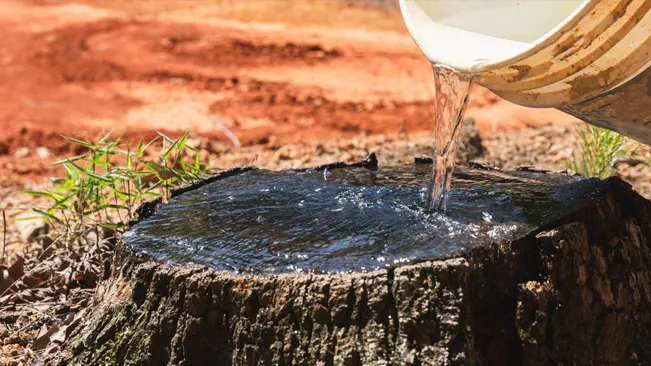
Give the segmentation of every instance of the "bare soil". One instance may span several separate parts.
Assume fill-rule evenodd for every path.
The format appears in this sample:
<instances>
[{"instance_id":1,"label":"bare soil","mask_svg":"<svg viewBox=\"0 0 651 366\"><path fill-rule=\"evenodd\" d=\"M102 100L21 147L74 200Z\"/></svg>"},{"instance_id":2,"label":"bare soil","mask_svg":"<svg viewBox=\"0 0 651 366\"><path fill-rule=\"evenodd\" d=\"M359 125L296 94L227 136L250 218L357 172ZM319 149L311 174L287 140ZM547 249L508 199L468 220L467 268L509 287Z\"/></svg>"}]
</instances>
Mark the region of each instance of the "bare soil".
<instances>
[{"instance_id":1,"label":"bare soil","mask_svg":"<svg viewBox=\"0 0 651 366\"><path fill-rule=\"evenodd\" d=\"M14 174L32 180L44 177L42 170L50 160L15 154L18 149L44 147L57 155L70 153L68 145L58 135L91 138L107 131L134 138L153 136L156 129L174 135L190 129L199 136L219 141L229 141L224 131L231 131L243 146L305 142L323 142L365 134L376 135L429 132L431 128L432 94L431 69L399 22L399 15L395 9L344 7L340 4L327 6L317 1L313 14L298 6L282 19L269 15L275 23L239 20L242 14L272 14L265 2L243 2L249 5L241 9L231 2L217 0L201 2L195 7L179 2L154 2L147 0L137 7L126 2L87 1L88 5L62 1L0 2L0 35L4 42L0 54L0 127L4 132L0 144L0 175ZM556 124L571 123L574 119L554 110L530 110L502 101L481 87L475 87L468 111L484 132L503 131L552 121ZM327 16L333 24L339 16L347 27L332 28L329 23L300 21L312 14ZM220 12L231 18L207 17L221 3ZM370 21L376 21L381 29L368 29Z\"/></svg>"}]
</instances>

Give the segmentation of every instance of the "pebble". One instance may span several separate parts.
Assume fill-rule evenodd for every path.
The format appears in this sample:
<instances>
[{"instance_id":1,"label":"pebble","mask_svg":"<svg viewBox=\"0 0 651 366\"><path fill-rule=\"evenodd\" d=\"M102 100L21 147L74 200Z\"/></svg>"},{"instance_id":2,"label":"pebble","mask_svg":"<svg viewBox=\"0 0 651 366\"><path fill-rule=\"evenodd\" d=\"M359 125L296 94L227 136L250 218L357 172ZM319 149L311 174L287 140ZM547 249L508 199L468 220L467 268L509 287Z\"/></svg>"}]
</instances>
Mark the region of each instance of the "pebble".
<instances>
[{"instance_id":1,"label":"pebble","mask_svg":"<svg viewBox=\"0 0 651 366\"><path fill-rule=\"evenodd\" d=\"M20 147L22 148L18 148L14 153L14 158L23 158L29 155L31 151L32 150L28 147Z\"/></svg>"},{"instance_id":2,"label":"pebble","mask_svg":"<svg viewBox=\"0 0 651 366\"><path fill-rule=\"evenodd\" d=\"M49 150L47 148L43 147L38 147L35 151L36 155L41 159L47 159L51 155Z\"/></svg>"}]
</instances>

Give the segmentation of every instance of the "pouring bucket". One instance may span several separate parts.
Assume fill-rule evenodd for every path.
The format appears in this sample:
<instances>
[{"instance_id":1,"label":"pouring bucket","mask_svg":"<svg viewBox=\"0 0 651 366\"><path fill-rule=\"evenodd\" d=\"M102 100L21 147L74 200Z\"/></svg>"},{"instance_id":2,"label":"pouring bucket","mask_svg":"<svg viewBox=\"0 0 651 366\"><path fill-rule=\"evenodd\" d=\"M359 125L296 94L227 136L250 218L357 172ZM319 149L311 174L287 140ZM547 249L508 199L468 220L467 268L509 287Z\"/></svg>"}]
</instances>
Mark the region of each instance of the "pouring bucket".
<instances>
[{"instance_id":1,"label":"pouring bucket","mask_svg":"<svg viewBox=\"0 0 651 366\"><path fill-rule=\"evenodd\" d=\"M651 146L651 0L399 0L403 19L412 37L430 62L447 66L463 74L473 74L477 83L486 87L504 99L523 106L545 108L554 107L592 124L619 132Z\"/></svg>"}]
</instances>

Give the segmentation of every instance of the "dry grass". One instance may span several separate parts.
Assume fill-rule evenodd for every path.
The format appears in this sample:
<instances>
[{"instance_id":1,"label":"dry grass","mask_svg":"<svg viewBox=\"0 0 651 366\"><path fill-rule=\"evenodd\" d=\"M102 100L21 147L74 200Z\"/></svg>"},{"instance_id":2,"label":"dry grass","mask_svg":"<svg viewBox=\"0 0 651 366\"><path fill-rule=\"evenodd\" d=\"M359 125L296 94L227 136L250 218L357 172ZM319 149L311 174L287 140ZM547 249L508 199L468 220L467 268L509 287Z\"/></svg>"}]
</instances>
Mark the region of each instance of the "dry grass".
<instances>
[{"instance_id":1,"label":"dry grass","mask_svg":"<svg viewBox=\"0 0 651 366\"><path fill-rule=\"evenodd\" d=\"M396 7L384 7L372 6L370 0L202 0L76 0L75 3L80 3L95 7L126 12L136 16L152 17L157 19L205 21L222 19L251 22L281 23L297 27L323 27L346 28L401 32L406 32L399 11ZM45 5L71 3L71 0L28 0Z\"/></svg>"}]
</instances>

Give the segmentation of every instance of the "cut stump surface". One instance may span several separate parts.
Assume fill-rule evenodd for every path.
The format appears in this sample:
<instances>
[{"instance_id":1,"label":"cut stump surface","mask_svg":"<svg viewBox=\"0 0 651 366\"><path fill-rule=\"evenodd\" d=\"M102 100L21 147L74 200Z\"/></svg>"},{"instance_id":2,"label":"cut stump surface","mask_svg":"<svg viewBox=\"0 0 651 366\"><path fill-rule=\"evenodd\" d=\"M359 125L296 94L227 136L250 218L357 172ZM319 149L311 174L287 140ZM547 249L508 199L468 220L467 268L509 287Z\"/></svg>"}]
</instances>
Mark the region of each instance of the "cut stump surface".
<instances>
[{"instance_id":1,"label":"cut stump surface","mask_svg":"<svg viewBox=\"0 0 651 366\"><path fill-rule=\"evenodd\" d=\"M297 273L270 275L216 271L199 265L160 262L122 243L115 258L110 279L100 285L95 306L58 355L47 362L52 365L550 365L618 365L651 364L651 204L618 179L609 179L589 203L507 243L480 245L451 257L366 272L338 273ZM156 203L143 206L144 217L152 213Z\"/></svg>"}]
</instances>

